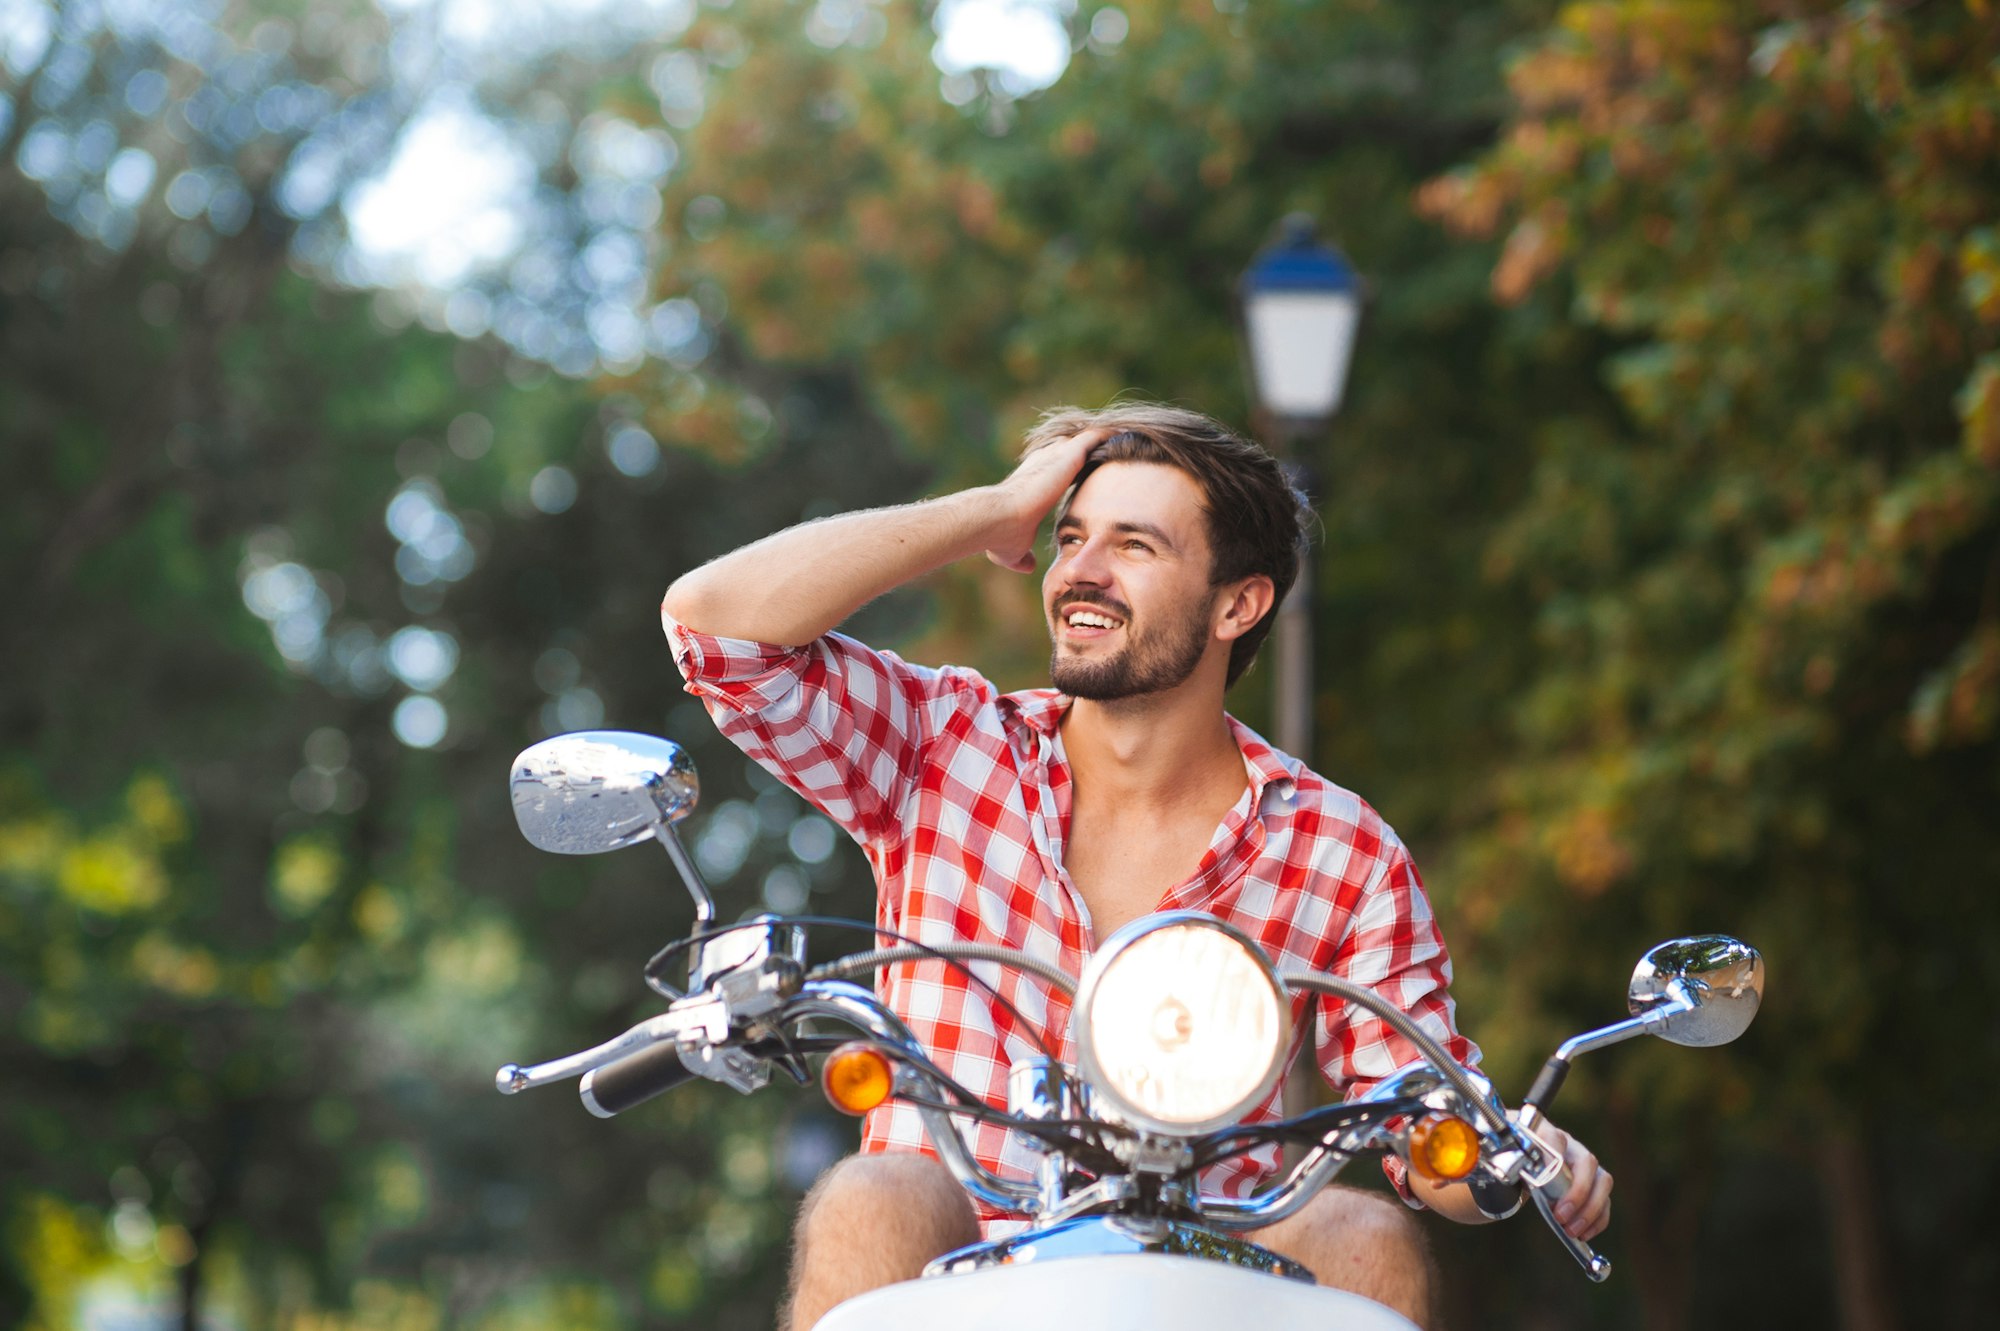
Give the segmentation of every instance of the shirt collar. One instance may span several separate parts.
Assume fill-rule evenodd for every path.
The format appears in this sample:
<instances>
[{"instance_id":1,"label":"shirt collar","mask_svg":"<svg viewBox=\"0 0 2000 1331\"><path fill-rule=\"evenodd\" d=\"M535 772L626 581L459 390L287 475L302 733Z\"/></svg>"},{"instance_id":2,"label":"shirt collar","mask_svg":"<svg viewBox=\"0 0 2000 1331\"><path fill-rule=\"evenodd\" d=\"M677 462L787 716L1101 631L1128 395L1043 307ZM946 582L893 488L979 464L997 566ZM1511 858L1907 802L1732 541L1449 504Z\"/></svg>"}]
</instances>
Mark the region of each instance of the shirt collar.
<instances>
[{"instance_id":1,"label":"shirt collar","mask_svg":"<svg viewBox=\"0 0 2000 1331\"><path fill-rule=\"evenodd\" d=\"M1056 735L1062 719L1073 699L1053 689L1035 689L1001 696L1000 705L1004 710L1011 710L1020 722L1045 737L1052 738Z\"/></svg>"},{"instance_id":2,"label":"shirt collar","mask_svg":"<svg viewBox=\"0 0 2000 1331\"><path fill-rule=\"evenodd\" d=\"M1243 757L1250 784L1253 809L1267 810L1267 797L1288 803L1295 797L1298 771L1302 766L1299 760L1282 753L1232 715L1227 719Z\"/></svg>"}]
</instances>

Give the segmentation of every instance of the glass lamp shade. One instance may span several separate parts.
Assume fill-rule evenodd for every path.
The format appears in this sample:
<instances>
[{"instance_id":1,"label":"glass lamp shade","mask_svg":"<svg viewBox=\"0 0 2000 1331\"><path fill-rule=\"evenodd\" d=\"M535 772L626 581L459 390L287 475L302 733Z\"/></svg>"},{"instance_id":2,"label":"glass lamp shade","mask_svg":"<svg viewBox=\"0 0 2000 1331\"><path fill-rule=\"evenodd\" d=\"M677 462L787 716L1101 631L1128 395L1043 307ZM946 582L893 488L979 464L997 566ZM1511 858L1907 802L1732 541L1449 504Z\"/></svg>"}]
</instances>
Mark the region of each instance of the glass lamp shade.
<instances>
[{"instance_id":1,"label":"glass lamp shade","mask_svg":"<svg viewBox=\"0 0 2000 1331\"><path fill-rule=\"evenodd\" d=\"M1289 219L1281 239L1263 252L1244 275L1241 288L1244 321L1255 394L1263 408L1280 419L1317 424L1331 418L1340 408L1359 319L1361 300L1360 282L1343 254L1315 240L1309 220Z\"/></svg>"}]
</instances>

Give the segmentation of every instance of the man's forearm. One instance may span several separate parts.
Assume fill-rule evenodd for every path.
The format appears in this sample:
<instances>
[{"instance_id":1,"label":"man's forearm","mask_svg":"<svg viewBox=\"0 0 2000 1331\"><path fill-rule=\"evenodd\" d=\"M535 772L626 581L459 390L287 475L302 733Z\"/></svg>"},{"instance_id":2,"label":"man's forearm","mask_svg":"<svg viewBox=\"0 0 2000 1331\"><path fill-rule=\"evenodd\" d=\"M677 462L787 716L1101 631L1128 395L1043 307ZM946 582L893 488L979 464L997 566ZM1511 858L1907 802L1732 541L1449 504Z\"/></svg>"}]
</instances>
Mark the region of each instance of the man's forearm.
<instances>
[{"instance_id":1,"label":"man's forearm","mask_svg":"<svg viewBox=\"0 0 2000 1331\"><path fill-rule=\"evenodd\" d=\"M670 617L699 632L791 646L804 645L834 628L869 601L943 565L991 549L1010 526L1010 517L998 487L980 487L909 505L845 514L788 528L713 561L677 579L668 591L662 608Z\"/></svg>"}]
</instances>

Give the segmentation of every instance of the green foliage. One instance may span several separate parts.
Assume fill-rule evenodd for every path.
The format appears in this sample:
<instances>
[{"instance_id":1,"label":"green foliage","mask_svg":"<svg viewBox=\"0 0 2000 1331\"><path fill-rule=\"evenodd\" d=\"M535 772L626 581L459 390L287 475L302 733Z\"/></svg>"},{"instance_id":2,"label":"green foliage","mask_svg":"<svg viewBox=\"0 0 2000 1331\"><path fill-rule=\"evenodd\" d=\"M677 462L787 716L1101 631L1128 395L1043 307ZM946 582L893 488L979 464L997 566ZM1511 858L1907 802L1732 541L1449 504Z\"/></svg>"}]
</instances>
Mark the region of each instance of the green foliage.
<instances>
[{"instance_id":1,"label":"green foliage","mask_svg":"<svg viewBox=\"0 0 2000 1331\"><path fill-rule=\"evenodd\" d=\"M1994 26L1985 4L1724 6L1687 0L1327 5L1161 0L1075 7L1070 70L1039 94L935 70L930 5L707 4L659 47L549 62L477 89L495 114L535 122L558 248L588 236L559 188L582 154L536 84L672 137L658 289L702 323L672 355L582 383L324 281L331 231L279 184L306 126L234 140L193 100L307 83L355 111L352 175L408 109L378 72L382 21L368 8L305 15L289 56L261 6L227 7L203 62L65 20L54 45L90 59L10 89L9 163L36 124L107 127L156 154L158 185L139 207L104 210L103 163L0 176L0 557L11 594L0 654L0 1051L16 1074L0 1116L0 1314L27 1325L71 1325L108 1272L137 1296L264 1325L763 1324L790 1203L780 1149L825 1130L799 1097L696 1088L607 1126L555 1094L503 1102L487 1090L493 1065L594 1042L645 1012L636 967L687 915L644 853L559 864L518 844L499 783L509 757L542 733L600 723L671 733L698 754L712 820L745 834L716 875L730 909L800 883L770 876L802 808L745 768L671 684L652 609L674 572L796 519L991 477L1039 409L1133 391L1245 416L1232 284L1283 212L1314 210L1373 285L1347 408L1328 439L1301 443L1326 527L1315 575L1319 767L1368 795L1417 848L1458 958L1461 1013L1508 1090L1567 1032L1614 1017L1628 959L1660 936L1723 927L1763 945L1773 963L1769 1011L1736 1050L1625 1047L1580 1067L1564 1105L1621 1176L1615 1237L1637 1282L1589 1294L1528 1223L1445 1238L1457 1285L1570 1326L1680 1321L1698 1298L1815 1321L1862 1305L1855 1272L1902 1261L1901 1304L1949 1319L1992 1291L1944 1267L1978 1236L1992 1152L1970 1141L1993 1078L1965 1054L2000 963L1993 903L2000 397ZM862 635L1035 684L1044 648L1034 596L985 565L869 610ZM1885 1127L1920 1164L1884 1181L1894 1230L1873 1247L1854 1225ZM851 851L808 867L814 906L866 913L866 869ZM173 212L159 196L182 170L225 171L249 206ZM395 739L395 707L422 694L448 718L434 748ZM155 67L179 80L153 120L132 109L128 81ZM451 666L398 678L391 645L411 629ZM652 466L613 466L609 442L633 428L664 446ZM486 278L496 329L536 302ZM1252 672L1235 703L1261 723L1265 674ZM564 286L537 315L591 299Z\"/></svg>"},{"instance_id":2,"label":"green foliage","mask_svg":"<svg viewBox=\"0 0 2000 1331\"><path fill-rule=\"evenodd\" d=\"M1821 1170L1847 1169L1844 1143L1882 1130L1953 1141L1976 1127L1990 1072L1963 1066L1960 1021L1991 987L2000 916L1976 888L2000 870L1986 816L1997 793L1993 734L2000 491L1984 436L1997 324L1982 279L2000 122L1990 77L1996 33L1983 6L1829 6L1779 20L1750 9L1683 4L1576 4L1509 68L1516 111L1495 149L1425 188L1426 209L1471 235L1505 234L1492 286L1526 318L1568 318L1620 342L1600 363L1623 417L1551 423L1539 436L1530 490L1489 549L1491 572L1536 594L1537 675L1515 711L1515 746L1495 824L1456 847L1452 868L1488 878L1471 939L1482 961L1525 930L1560 957L1587 955L1604 936L1722 923L1762 943L1772 960L1772 1004L1724 1075L1731 1133L1784 1148L1811 1141ZM1715 1112L1713 1081L1648 1080L1643 1103L1663 1120ZM1842 1279L1857 1306L1889 1280L1881 1253L1863 1244ZM1475 980L1469 998L1531 1020L1536 991ZM1847 1208L1872 1206L1827 1173L1837 1235L1870 1223ZM1586 969L1601 987L1616 982L1610 958ZM1907 1232L1895 1256L1917 1265Z\"/></svg>"},{"instance_id":3,"label":"green foliage","mask_svg":"<svg viewBox=\"0 0 2000 1331\"><path fill-rule=\"evenodd\" d=\"M805 499L774 476L853 505L870 473L807 433L737 481L681 457L636 480L611 466L601 446L631 405L517 359L496 341L464 342L397 318L398 301L333 290L302 258L318 222L286 213L281 168L306 127L221 141L188 128L300 72L270 50L293 39L253 6L165 52L144 23L112 35L68 14L8 109L7 156L36 133L35 174L0 176L0 563L10 590L0 658L0 1053L10 1068L0 1135L0 1321L57 1327L101 1319L120 1300L193 1325L209 1313L247 1325L478 1324L541 1314L577 1324L634 1325L657 1308L731 1325L765 1320L746 1294L770 1283L793 1181L728 1163L783 1136L795 1107L754 1105L712 1130L715 1097L689 1093L677 1115L639 1116L611 1136L563 1097L509 1103L490 1091L494 1066L596 1042L643 1013L638 965L689 913L660 890L664 863L549 864L517 841L501 782L525 742L608 714L628 725L674 731L654 607L670 572L715 551L731 532L700 508L663 525L661 494L710 489L770 526L796 519ZM106 133L155 153L157 187L135 207L106 213L102 161L73 146ZM732 891L752 897L800 810L766 804ZM227 172L249 215L184 215L180 172ZM363 140L397 98L333 75L319 88ZM450 720L434 752L395 739L393 709L418 692L438 699ZM728 746L690 735L716 799L753 794ZM367 68L374 18L301 42L344 67ZM395 635L415 630L457 667L398 679ZM578 497L559 519L534 507L532 486L548 467L567 469ZM853 893L858 855L815 866L816 890ZM834 441L864 437L836 392L816 397ZM164 70L178 91L144 114L126 84Z\"/></svg>"}]
</instances>

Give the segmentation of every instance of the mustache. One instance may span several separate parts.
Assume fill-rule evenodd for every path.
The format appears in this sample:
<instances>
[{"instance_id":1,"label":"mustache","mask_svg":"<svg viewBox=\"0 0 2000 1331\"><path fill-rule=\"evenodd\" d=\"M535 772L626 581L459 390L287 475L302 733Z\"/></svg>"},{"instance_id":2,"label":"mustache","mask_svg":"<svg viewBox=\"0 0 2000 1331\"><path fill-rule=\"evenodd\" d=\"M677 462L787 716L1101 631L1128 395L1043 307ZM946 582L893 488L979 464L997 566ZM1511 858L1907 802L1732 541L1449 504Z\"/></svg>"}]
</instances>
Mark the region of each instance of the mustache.
<instances>
[{"instance_id":1,"label":"mustache","mask_svg":"<svg viewBox=\"0 0 2000 1331\"><path fill-rule=\"evenodd\" d=\"M1070 608L1080 605L1095 606L1112 612L1116 617L1129 622L1132 616L1129 607L1113 598L1101 593L1082 591L1067 595L1055 602L1054 615L1059 618Z\"/></svg>"}]
</instances>

